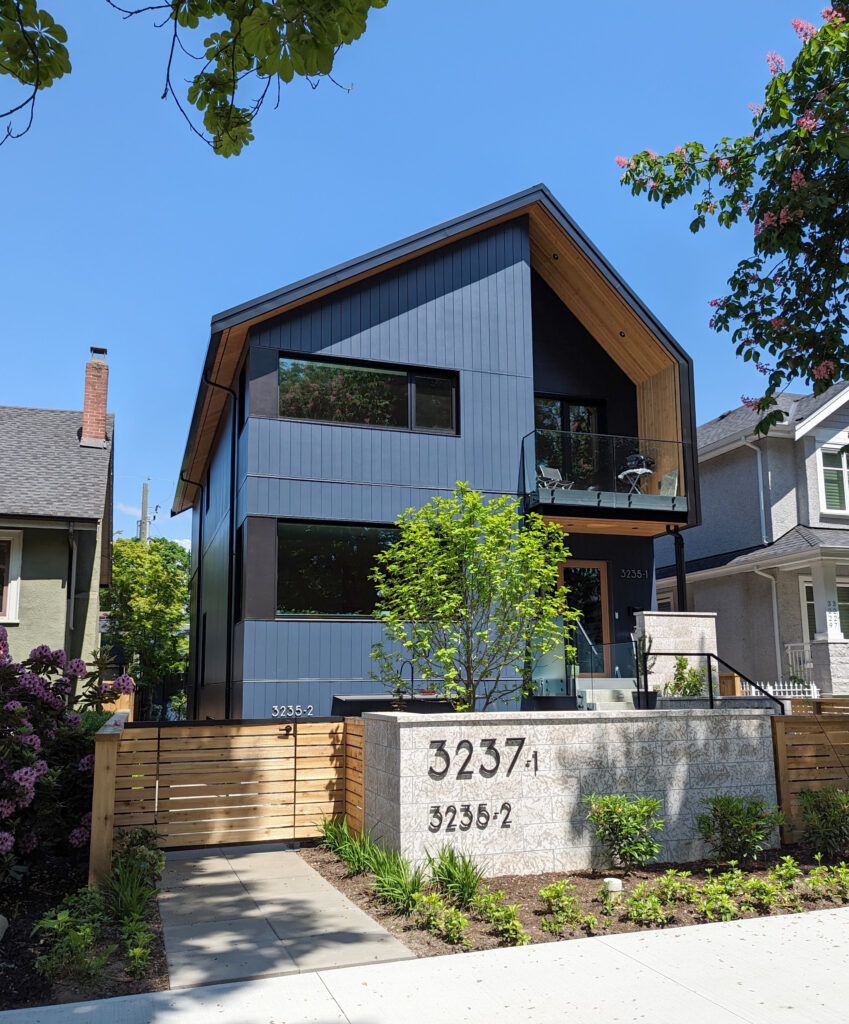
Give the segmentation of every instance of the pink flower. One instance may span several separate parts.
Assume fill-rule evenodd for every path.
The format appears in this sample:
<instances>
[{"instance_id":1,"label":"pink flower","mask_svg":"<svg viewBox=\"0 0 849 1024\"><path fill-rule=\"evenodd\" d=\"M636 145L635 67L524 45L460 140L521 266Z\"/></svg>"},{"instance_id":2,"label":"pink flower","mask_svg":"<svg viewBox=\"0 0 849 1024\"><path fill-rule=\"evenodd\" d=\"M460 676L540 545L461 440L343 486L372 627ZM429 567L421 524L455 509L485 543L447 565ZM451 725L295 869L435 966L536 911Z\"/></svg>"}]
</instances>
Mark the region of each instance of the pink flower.
<instances>
[{"instance_id":1,"label":"pink flower","mask_svg":"<svg viewBox=\"0 0 849 1024\"><path fill-rule=\"evenodd\" d=\"M116 692L124 694L131 694L135 688L134 680L127 674L125 673L118 676L113 682L113 687Z\"/></svg>"},{"instance_id":2,"label":"pink flower","mask_svg":"<svg viewBox=\"0 0 849 1024\"><path fill-rule=\"evenodd\" d=\"M760 115L764 109L764 105L762 104L749 103L749 108L752 113L756 116Z\"/></svg>"},{"instance_id":3,"label":"pink flower","mask_svg":"<svg viewBox=\"0 0 849 1024\"><path fill-rule=\"evenodd\" d=\"M87 667L85 662L81 658L76 658L69 662L66 668L66 672L68 676L79 677L84 677L87 673Z\"/></svg>"},{"instance_id":4,"label":"pink flower","mask_svg":"<svg viewBox=\"0 0 849 1024\"><path fill-rule=\"evenodd\" d=\"M784 70L785 64L784 59L775 51L769 51L766 58L770 71L773 76Z\"/></svg>"},{"instance_id":5,"label":"pink flower","mask_svg":"<svg viewBox=\"0 0 849 1024\"><path fill-rule=\"evenodd\" d=\"M730 166L730 161L725 158L720 158L717 162L719 169L724 172L728 170Z\"/></svg>"},{"instance_id":6,"label":"pink flower","mask_svg":"<svg viewBox=\"0 0 849 1024\"><path fill-rule=\"evenodd\" d=\"M815 97L817 101L821 101L825 98L827 94L827 90L823 89L818 91Z\"/></svg>"},{"instance_id":7,"label":"pink flower","mask_svg":"<svg viewBox=\"0 0 849 1024\"><path fill-rule=\"evenodd\" d=\"M755 410L758 408L759 400L749 397L741 396L741 402L746 408Z\"/></svg>"},{"instance_id":8,"label":"pink flower","mask_svg":"<svg viewBox=\"0 0 849 1024\"><path fill-rule=\"evenodd\" d=\"M653 179L648 181L648 188L653 190L657 188L657 184Z\"/></svg>"},{"instance_id":9,"label":"pink flower","mask_svg":"<svg viewBox=\"0 0 849 1024\"><path fill-rule=\"evenodd\" d=\"M9 799L0 799L0 819L8 818L14 811L16 806L15 802Z\"/></svg>"},{"instance_id":10,"label":"pink flower","mask_svg":"<svg viewBox=\"0 0 849 1024\"><path fill-rule=\"evenodd\" d=\"M32 733L31 734L25 735L21 737L21 743L32 748L37 753L41 747L41 740L36 734Z\"/></svg>"},{"instance_id":11,"label":"pink flower","mask_svg":"<svg viewBox=\"0 0 849 1024\"><path fill-rule=\"evenodd\" d=\"M790 23L803 43L807 43L815 35L817 31L816 27L812 24L800 18L794 18Z\"/></svg>"},{"instance_id":12,"label":"pink flower","mask_svg":"<svg viewBox=\"0 0 849 1024\"><path fill-rule=\"evenodd\" d=\"M615 158L615 161L620 168L624 168L628 167L628 163L629 163L628 159L620 155Z\"/></svg>"},{"instance_id":13,"label":"pink flower","mask_svg":"<svg viewBox=\"0 0 849 1024\"><path fill-rule=\"evenodd\" d=\"M77 768L79 772L89 772L94 770L95 758L95 754L89 754L80 759Z\"/></svg>"},{"instance_id":14,"label":"pink flower","mask_svg":"<svg viewBox=\"0 0 849 1024\"><path fill-rule=\"evenodd\" d=\"M785 317L775 316L770 321L771 326L776 329L779 329L784 327L786 323Z\"/></svg>"},{"instance_id":15,"label":"pink flower","mask_svg":"<svg viewBox=\"0 0 849 1024\"><path fill-rule=\"evenodd\" d=\"M3 707L4 710L9 712L18 710L23 708L23 705L18 700L14 700L6 703Z\"/></svg>"},{"instance_id":16,"label":"pink flower","mask_svg":"<svg viewBox=\"0 0 849 1024\"><path fill-rule=\"evenodd\" d=\"M38 759L32 767L37 774L37 778L40 778L49 771L48 766L46 761L42 759Z\"/></svg>"},{"instance_id":17,"label":"pink flower","mask_svg":"<svg viewBox=\"0 0 849 1024\"><path fill-rule=\"evenodd\" d=\"M803 115L800 115L797 119L797 124L800 129L814 132L819 126L819 120L810 109L806 109Z\"/></svg>"},{"instance_id":18,"label":"pink flower","mask_svg":"<svg viewBox=\"0 0 849 1024\"><path fill-rule=\"evenodd\" d=\"M756 370L763 375L767 375L773 368L768 364L759 362L755 364Z\"/></svg>"},{"instance_id":19,"label":"pink flower","mask_svg":"<svg viewBox=\"0 0 849 1024\"><path fill-rule=\"evenodd\" d=\"M825 360L813 369L812 374L815 379L825 379L830 377L833 375L835 368L835 363L829 360Z\"/></svg>"},{"instance_id":20,"label":"pink flower","mask_svg":"<svg viewBox=\"0 0 849 1024\"><path fill-rule=\"evenodd\" d=\"M646 152L651 159L656 160L659 158L657 152L650 148L646 148Z\"/></svg>"},{"instance_id":21,"label":"pink flower","mask_svg":"<svg viewBox=\"0 0 849 1024\"><path fill-rule=\"evenodd\" d=\"M674 149L674 153L677 155L685 155L686 151L684 147L680 146L676 146Z\"/></svg>"},{"instance_id":22,"label":"pink flower","mask_svg":"<svg viewBox=\"0 0 849 1024\"><path fill-rule=\"evenodd\" d=\"M9 833L4 831L5 832L0 832L0 854L7 854L12 850L15 841L13 836Z\"/></svg>"},{"instance_id":23,"label":"pink flower","mask_svg":"<svg viewBox=\"0 0 849 1024\"><path fill-rule=\"evenodd\" d=\"M766 211L761 221L756 223L755 228L755 235L759 235L764 230L769 227L777 225L777 216L772 211Z\"/></svg>"},{"instance_id":24,"label":"pink flower","mask_svg":"<svg viewBox=\"0 0 849 1024\"><path fill-rule=\"evenodd\" d=\"M827 7L822 10L821 15L825 21L834 21L838 24L844 23L845 19L842 14L831 7Z\"/></svg>"},{"instance_id":25,"label":"pink flower","mask_svg":"<svg viewBox=\"0 0 849 1024\"><path fill-rule=\"evenodd\" d=\"M72 729L76 730L80 728L81 722L81 716L76 713L69 713L64 716L67 723Z\"/></svg>"},{"instance_id":26,"label":"pink flower","mask_svg":"<svg viewBox=\"0 0 849 1024\"><path fill-rule=\"evenodd\" d=\"M807 183L802 171L798 169L794 169L791 175L791 187L795 192L802 188L806 187Z\"/></svg>"},{"instance_id":27,"label":"pink flower","mask_svg":"<svg viewBox=\"0 0 849 1024\"><path fill-rule=\"evenodd\" d=\"M88 844L90 837L90 830L78 826L69 833L68 840L71 845L76 848L81 848Z\"/></svg>"},{"instance_id":28,"label":"pink flower","mask_svg":"<svg viewBox=\"0 0 849 1024\"><path fill-rule=\"evenodd\" d=\"M721 308L724 306L726 299L724 298L716 298L709 301L709 306L713 308Z\"/></svg>"}]
</instances>

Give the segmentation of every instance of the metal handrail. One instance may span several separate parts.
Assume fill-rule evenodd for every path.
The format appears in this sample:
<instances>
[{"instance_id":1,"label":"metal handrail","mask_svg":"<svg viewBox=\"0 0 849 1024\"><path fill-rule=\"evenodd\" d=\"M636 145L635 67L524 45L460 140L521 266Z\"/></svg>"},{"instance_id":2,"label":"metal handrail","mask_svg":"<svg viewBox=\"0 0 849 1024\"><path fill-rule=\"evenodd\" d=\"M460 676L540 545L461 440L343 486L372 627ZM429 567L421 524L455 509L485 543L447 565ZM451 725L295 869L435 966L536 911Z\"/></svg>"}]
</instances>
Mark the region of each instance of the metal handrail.
<instances>
[{"instance_id":1,"label":"metal handrail","mask_svg":"<svg viewBox=\"0 0 849 1024\"><path fill-rule=\"evenodd\" d=\"M708 701L711 709L715 708L715 700L713 688L713 676L711 658L717 662L717 676L720 664L724 666L754 689L777 705L782 716L786 714L783 701L771 694L757 683L712 652L658 652L651 650L650 658L663 657L707 658ZM643 655L643 675L646 687L646 694L648 691L648 681L647 660L648 656Z\"/></svg>"}]
</instances>

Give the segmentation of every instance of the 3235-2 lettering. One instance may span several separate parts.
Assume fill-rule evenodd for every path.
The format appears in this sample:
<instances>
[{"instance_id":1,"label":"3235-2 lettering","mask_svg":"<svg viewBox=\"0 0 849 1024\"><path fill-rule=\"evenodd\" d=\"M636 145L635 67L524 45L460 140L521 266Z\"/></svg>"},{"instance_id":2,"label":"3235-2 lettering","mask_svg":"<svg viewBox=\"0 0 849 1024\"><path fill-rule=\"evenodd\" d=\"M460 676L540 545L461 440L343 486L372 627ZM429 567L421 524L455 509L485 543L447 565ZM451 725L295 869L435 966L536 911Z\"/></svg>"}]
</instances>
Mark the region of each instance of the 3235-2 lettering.
<instances>
[{"instance_id":1,"label":"3235-2 lettering","mask_svg":"<svg viewBox=\"0 0 849 1024\"><path fill-rule=\"evenodd\" d=\"M446 833L458 830L462 832L468 831L474 824L477 829L482 830L486 829L491 822L496 822L500 819L500 828L507 829L513 825L510 816L512 809L510 802L503 802L499 808L490 813L487 803L479 803L474 813L470 804L461 804L459 808L459 818L458 822L458 808L454 805L449 805L443 808L438 805L430 807L430 821L428 825L429 831L433 833L439 832L444 824Z\"/></svg>"}]
</instances>

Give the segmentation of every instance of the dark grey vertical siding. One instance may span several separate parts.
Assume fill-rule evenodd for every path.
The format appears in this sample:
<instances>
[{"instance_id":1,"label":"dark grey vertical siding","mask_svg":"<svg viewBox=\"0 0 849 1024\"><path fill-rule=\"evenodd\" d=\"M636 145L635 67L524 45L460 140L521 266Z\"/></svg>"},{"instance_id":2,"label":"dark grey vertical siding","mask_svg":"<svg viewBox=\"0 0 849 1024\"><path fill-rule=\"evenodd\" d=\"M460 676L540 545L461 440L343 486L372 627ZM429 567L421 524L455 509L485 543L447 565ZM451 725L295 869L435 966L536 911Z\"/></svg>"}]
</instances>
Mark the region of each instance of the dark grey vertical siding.
<instances>
[{"instance_id":1,"label":"dark grey vertical siding","mask_svg":"<svg viewBox=\"0 0 849 1024\"><path fill-rule=\"evenodd\" d=\"M247 515L391 523L403 509L422 505L434 494L448 494L460 479L489 494L518 493L522 437L533 428L533 367L528 227L524 220L500 226L298 310L251 333L251 349L355 358L459 371L461 435L454 437L393 430L280 420L251 416L246 432L246 482L238 497L238 520ZM379 692L381 685L371 681L370 647L383 633L374 621L245 621L243 633L242 716L269 717L273 704L313 705L315 714L329 714L333 693Z\"/></svg>"}]
</instances>

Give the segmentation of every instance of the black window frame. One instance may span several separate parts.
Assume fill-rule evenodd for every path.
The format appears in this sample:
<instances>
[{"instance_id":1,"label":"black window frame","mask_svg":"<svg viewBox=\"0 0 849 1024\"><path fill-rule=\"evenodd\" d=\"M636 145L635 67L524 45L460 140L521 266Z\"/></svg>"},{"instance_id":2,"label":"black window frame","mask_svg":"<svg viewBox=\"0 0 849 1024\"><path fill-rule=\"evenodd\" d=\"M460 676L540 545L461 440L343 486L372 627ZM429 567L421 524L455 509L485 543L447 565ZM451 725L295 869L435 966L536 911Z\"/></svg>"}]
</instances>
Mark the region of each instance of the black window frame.
<instances>
[{"instance_id":1,"label":"black window frame","mask_svg":"<svg viewBox=\"0 0 849 1024\"><path fill-rule=\"evenodd\" d=\"M368 522L352 520L323 519L276 516L277 528L275 532L275 560L276 568L275 591L275 608L274 621L345 621L376 622L380 620L373 612L369 614L338 612L280 612L277 606L280 582L280 524L308 526L331 526L341 528L357 528L386 530L399 529L395 523Z\"/></svg>"},{"instance_id":2,"label":"black window frame","mask_svg":"<svg viewBox=\"0 0 849 1024\"><path fill-rule=\"evenodd\" d=\"M280 350L278 354L278 419L294 422L304 422L356 427L367 429L402 431L408 433L430 434L449 437L461 436L460 422L459 371L454 369L436 368L406 364L396 364L351 358L300 353ZM338 420L327 420L309 417L284 416L279 414L279 361L283 359L331 365L388 371L407 375L407 426L386 425ZM414 379L419 376L449 379L451 386L452 427L447 429L415 426L416 396L416 384Z\"/></svg>"},{"instance_id":3,"label":"black window frame","mask_svg":"<svg viewBox=\"0 0 849 1024\"><path fill-rule=\"evenodd\" d=\"M572 406L591 406L597 409L597 429L591 433L598 435L607 435L606 399L587 397L561 393L534 391L534 405L537 398L558 401L560 405L561 424L567 421L564 413ZM534 429L546 429L536 427L536 417L534 423ZM563 430L565 434L573 431Z\"/></svg>"}]
</instances>

